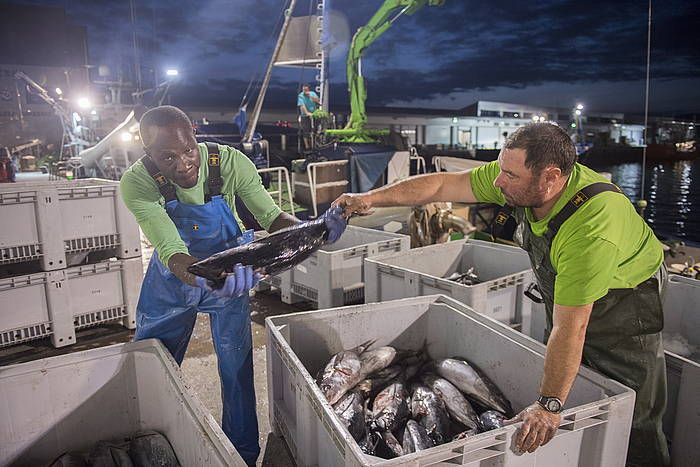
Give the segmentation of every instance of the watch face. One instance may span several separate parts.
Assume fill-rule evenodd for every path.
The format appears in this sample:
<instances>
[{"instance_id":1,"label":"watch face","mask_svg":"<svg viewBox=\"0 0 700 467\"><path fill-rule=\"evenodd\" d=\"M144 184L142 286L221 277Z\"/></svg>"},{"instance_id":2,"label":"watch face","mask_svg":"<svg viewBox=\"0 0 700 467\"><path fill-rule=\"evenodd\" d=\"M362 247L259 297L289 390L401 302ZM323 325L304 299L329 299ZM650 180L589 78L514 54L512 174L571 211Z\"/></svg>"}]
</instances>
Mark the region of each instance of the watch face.
<instances>
[{"instance_id":1,"label":"watch face","mask_svg":"<svg viewBox=\"0 0 700 467\"><path fill-rule=\"evenodd\" d=\"M546 405L547 409L551 412L558 412L561 408L561 404L555 399L551 399L547 401Z\"/></svg>"}]
</instances>

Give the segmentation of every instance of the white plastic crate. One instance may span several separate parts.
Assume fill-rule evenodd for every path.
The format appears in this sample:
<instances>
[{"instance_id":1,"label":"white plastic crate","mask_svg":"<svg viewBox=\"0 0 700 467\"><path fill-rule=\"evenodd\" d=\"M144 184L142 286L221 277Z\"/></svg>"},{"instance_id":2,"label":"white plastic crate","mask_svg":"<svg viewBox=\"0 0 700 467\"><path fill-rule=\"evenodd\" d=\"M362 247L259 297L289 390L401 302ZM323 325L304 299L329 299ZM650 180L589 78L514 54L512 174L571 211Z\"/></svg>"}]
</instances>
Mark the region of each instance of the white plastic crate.
<instances>
[{"instance_id":1,"label":"white plastic crate","mask_svg":"<svg viewBox=\"0 0 700 467\"><path fill-rule=\"evenodd\" d=\"M372 303L424 295L443 294L460 301L477 311L517 328L527 335L531 334L533 302L524 295L525 288L534 280L528 255L521 248L475 240L461 240L413 249L411 251L365 259L365 303ZM470 286L461 284L443 278L456 272L465 273L470 267L474 267L481 283Z\"/></svg>"},{"instance_id":2,"label":"white plastic crate","mask_svg":"<svg viewBox=\"0 0 700 467\"><path fill-rule=\"evenodd\" d=\"M421 466L454 465L475 466L604 466L609 467L624 466L634 405L634 391L585 367L580 369L562 415L562 423L553 441L531 454L517 455L512 449L513 437L519 424L484 433L392 460L365 455L336 417L311 376L324 366L333 354L371 339L377 339L376 345L394 345L401 348L420 348L426 339L433 359L457 355L467 357L488 374L511 401L515 410L521 410L537 397L543 371L545 346L504 325L446 296L425 296L387 302L292 314L267 318L267 368L270 421L274 431L284 437L298 466L342 466L400 465Z\"/></svg>"},{"instance_id":3,"label":"white plastic crate","mask_svg":"<svg viewBox=\"0 0 700 467\"><path fill-rule=\"evenodd\" d=\"M290 270L270 278L270 284L280 289L282 301L286 303L294 303L302 299L316 302L319 309L334 307L354 302L360 302L364 299L365 281L363 270L363 261L366 257L384 253L407 251L410 247L410 237L394 233L352 226L348 226L339 240L333 244L324 246L304 261Z\"/></svg>"},{"instance_id":4,"label":"white plastic crate","mask_svg":"<svg viewBox=\"0 0 700 467\"><path fill-rule=\"evenodd\" d=\"M43 181L0 184L0 216L3 220L3 227L0 231L0 265L38 260L41 270L48 271L61 269L71 265L71 258L89 252L111 250L117 258L141 257L140 233L137 223L122 201L119 190L119 182L99 179L83 179L74 181Z\"/></svg>"},{"instance_id":5,"label":"white plastic crate","mask_svg":"<svg viewBox=\"0 0 700 467\"><path fill-rule=\"evenodd\" d=\"M135 328L135 312L143 275L141 257L124 260L115 260L51 271L0 279L0 348L26 341L51 336L53 346L60 347L75 343L75 330L109 321L119 321L129 329Z\"/></svg>"},{"instance_id":6,"label":"white plastic crate","mask_svg":"<svg viewBox=\"0 0 700 467\"><path fill-rule=\"evenodd\" d=\"M27 466L47 465L65 451L86 452L100 440L115 440L132 435L139 430L151 429L162 433L168 438L182 466L246 466L232 444L200 401L184 383L181 371L159 341L150 340L114 345L0 368L0 393L4 396L0 408L0 465Z\"/></svg>"},{"instance_id":7,"label":"white plastic crate","mask_svg":"<svg viewBox=\"0 0 700 467\"><path fill-rule=\"evenodd\" d=\"M700 361L697 357L685 358L671 352L665 351L666 363L668 400L666 412L664 416L664 432L671 441L671 456L673 466L700 466L700 382ZM669 282L664 298L664 334L679 334L687 339L690 344L700 349L700 280L670 274Z\"/></svg>"}]
</instances>

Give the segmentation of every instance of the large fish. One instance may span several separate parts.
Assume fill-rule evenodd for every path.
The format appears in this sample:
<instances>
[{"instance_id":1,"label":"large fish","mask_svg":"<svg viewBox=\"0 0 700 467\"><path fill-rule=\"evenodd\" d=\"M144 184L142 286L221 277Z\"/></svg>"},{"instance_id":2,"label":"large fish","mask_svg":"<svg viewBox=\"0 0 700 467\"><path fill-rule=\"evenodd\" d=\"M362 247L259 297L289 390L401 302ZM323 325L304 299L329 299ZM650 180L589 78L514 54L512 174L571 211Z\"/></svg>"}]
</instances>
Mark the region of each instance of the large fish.
<instances>
[{"instance_id":1,"label":"large fish","mask_svg":"<svg viewBox=\"0 0 700 467\"><path fill-rule=\"evenodd\" d=\"M397 351L394 347L388 346L383 346L365 352L361 355L362 371L364 375L369 375L377 371L382 370L390 365L394 360L397 355Z\"/></svg>"},{"instance_id":2,"label":"large fish","mask_svg":"<svg viewBox=\"0 0 700 467\"><path fill-rule=\"evenodd\" d=\"M497 386L482 372L465 360L454 358L448 358L435 361L435 369L438 374L449 381L466 395L485 407L491 409L497 410L508 416L512 416L512 407L510 403Z\"/></svg>"},{"instance_id":3,"label":"large fish","mask_svg":"<svg viewBox=\"0 0 700 467\"><path fill-rule=\"evenodd\" d=\"M358 442L358 444L363 453L370 455L375 455L376 449L380 439L380 435L372 431L368 431L366 435L363 439Z\"/></svg>"},{"instance_id":4,"label":"large fish","mask_svg":"<svg viewBox=\"0 0 700 467\"><path fill-rule=\"evenodd\" d=\"M357 384L356 389L360 391L365 398L374 398L377 394L394 380L401 375L403 368L397 365L392 365L371 375Z\"/></svg>"},{"instance_id":5,"label":"large fish","mask_svg":"<svg viewBox=\"0 0 700 467\"><path fill-rule=\"evenodd\" d=\"M432 374L426 374L421 377L422 382L443 400L451 418L465 426L468 430L472 430L478 433L481 429L478 416L469 402L459 390L447 380Z\"/></svg>"},{"instance_id":6,"label":"large fish","mask_svg":"<svg viewBox=\"0 0 700 467\"><path fill-rule=\"evenodd\" d=\"M381 432L381 441L380 445L383 449L382 448L382 452L377 452L378 455L385 458L391 458L400 457L404 455L402 443L397 440L393 433L389 431Z\"/></svg>"},{"instance_id":7,"label":"large fish","mask_svg":"<svg viewBox=\"0 0 700 467\"><path fill-rule=\"evenodd\" d=\"M391 384L384 389L375 397L372 408L373 412L372 428L381 431L392 431L398 428L409 415L409 410L408 405L409 395L402 381L398 381Z\"/></svg>"},{"instance_id":8,"label":"large fish","mask_svg":"<svg viewBox=\"0 0 700 467\"><path fill-rule=\"evenodd\" d=\"M325 367L323 371L318 378L318 384L323 394L331 405L335 404L348 391L361 381L363 377L361 370L361 364L360 355L371 345L373 341L368 341L350 350L342 351L334 355Z\"/></svg>"},{"instance_id":9,"label":"large fish","mask_svg":"<svg viewBox=\"0 0 700 467\"><path fill-rule=\"evenodd\" d=\"M333 405L333 409L350 434L356 441L360 441L366 436L367 428L365 420L364 399L360 392L354 390L345 394L338 402Z\"/></svg>"},{"instance_id":10,"label":"large fish","mask_svg":"<svg viewBox=\"0 0 700 467\"><path fill-rule=\"evenodd\" d=\"M263 274L273 275L284 271L300 263L320 248L326 241L328 233L327 226L322 218L299 225L280 230L268 236L243 245L226 250L194 263L187 268L189 272L212 281L217 286L223 284L223 272L234 272L234 266L239 263L245 266L250 266L255 270Z\"/></svg>"},{"instance_id":11,"label":"large fish","mask_svg":"<svg viewBox=\"0 0 700 467\"><path fill-rule=\"evenodd\" d=\"M501 412L493 410L489 410L482 413L479 417L481 423L485 431L501 428L504 426L504 421L506 418Z\"/></svg>"},{"instance_id":12,"label":"large fish","mask_svg":"<svg viewBox=\"0 0 700 467\"><path fill-rule=\"evenodd\" d=\"M404 453L407 454L430 448L434 446L432 439L428 435L424 427L413 420L409 420L406 425L403 435L402 445Z\"/></svg>"},{"instance_id":13,"label":"large fish","mask_svg":"<svg viewBox=\"0 0 700 467\"><path fill-rule=\"evenodd\" d=\"M411 399L410 408L412 418L417 421L425 428L435 445L443 444L449 438L450 426L447 410L444 401L433 391L428 387L422 384L414 383L411 388Z\"/></svg>"}]
</instances>

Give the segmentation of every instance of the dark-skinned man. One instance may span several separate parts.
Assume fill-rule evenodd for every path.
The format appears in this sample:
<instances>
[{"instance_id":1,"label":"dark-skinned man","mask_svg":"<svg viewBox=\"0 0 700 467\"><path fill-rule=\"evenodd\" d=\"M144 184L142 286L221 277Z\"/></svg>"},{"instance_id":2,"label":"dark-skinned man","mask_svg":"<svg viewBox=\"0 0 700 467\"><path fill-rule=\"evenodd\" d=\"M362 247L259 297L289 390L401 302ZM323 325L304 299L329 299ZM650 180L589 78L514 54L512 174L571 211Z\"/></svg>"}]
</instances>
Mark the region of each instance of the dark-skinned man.
<instances>
[{"instance_id":1,"label":"dark-skinned man","mask_svg":"<svg viewBox=\"0 0 700 467\"><path fill-rule=\"evenodd\" d=\"M670 463L667 445L661 426L666 400L665 364L661 336L663 319L660 295L666 279L662 246L626 197L614 186L593 171L577 163L574 145L562 129L551 123L532 123L519 128L509 137L497 160L470 171L424 175L362 194L344 194L332 204L344 207L346 216L352 213L366 214L374 207L424 204L439 201L466 202L486 202L508 205L518 223L515 239L528 253L547 312L546 337L547 349L539 394L533 394L533 402L509 422L523 422L516 437L516 445L522 452L532 452L552 439L561 421L560 413L582 363L637 391L627 462L632 466L666 466Z\"/></svg>"},{"instance_id":2,"label":"dark-skinned man","mask_svg":"<svg viewBox=\"0 0 700 467\"><path fill-rule=\"evenodd\" d=\"M144 279L138 304L135 340L159 338L178 363L182 363L198 312L209 314L213 342L217 355L223 402L222 428L247 464L254 465L259 453L258 432L253 375L249 304L249 290L257 283L258 275L248 266L236 265L235 271L227 276L221 289L213 289L206 280L188 273L186 268L197 260L250 241L252 232L245 232L235 213L235 198L240 197L259 223L270 232L297 224L300 220L280 210L264 188L254 165L244 154L228 146L196 142L191 122L181 110L169 105L148 110L140 120L140 130L145 156L126 171L120 185L124 201L155 250ZM329 243L338 239L345 227L345 220L336 209L323 215L329 230Z\"/></svg>"}]
</instances>

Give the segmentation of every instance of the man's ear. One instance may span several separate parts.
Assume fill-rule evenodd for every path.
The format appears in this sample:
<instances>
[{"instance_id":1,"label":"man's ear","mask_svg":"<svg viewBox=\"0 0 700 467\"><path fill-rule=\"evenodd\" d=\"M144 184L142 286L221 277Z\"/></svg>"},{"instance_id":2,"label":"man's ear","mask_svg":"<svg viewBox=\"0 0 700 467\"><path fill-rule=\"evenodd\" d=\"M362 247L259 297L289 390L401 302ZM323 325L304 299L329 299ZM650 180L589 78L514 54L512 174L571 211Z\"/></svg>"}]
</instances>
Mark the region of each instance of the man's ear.
<instances>
[{"instance_id":1,"label":"man's ear","mask_svg":"<svg viewBox=\"0 0 700 467\"><path fill-rule=\"evenodd\" d=\"M562 176L562 172L560 168L554 166L550 166L545 169L545 181L550 183L554 183L558 178Z\"/></svg>"}]
</instances>

